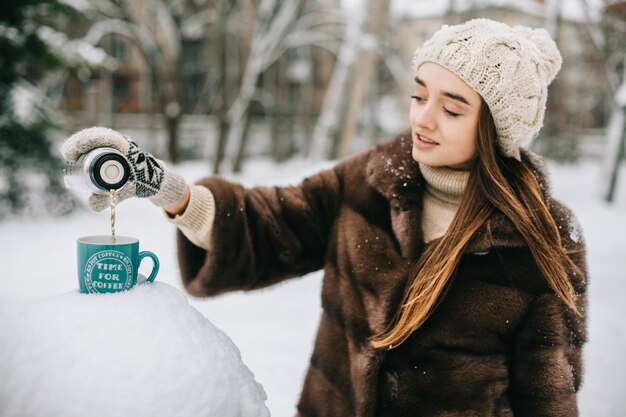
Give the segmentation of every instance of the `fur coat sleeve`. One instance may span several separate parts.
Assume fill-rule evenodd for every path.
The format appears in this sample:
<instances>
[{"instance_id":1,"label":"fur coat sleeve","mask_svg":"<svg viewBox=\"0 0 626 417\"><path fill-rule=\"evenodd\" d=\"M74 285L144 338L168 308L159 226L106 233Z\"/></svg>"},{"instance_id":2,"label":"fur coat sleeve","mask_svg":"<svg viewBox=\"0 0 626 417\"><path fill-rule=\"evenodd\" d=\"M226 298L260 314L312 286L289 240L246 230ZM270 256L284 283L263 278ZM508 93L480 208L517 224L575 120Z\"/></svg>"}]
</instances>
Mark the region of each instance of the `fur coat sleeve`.
<instances>
[{"instance_id":1,"label":"fur coat sleeve","mask_svg":"<svg viewBox=\"0 0 626 417\"><path fill-rule=\"evenodd\" d=\"M249 290L268 286L288 278L302 275L320 269L323 265L331 226L338 203L341 186L338 168L323 171L304 180L298 186L246 188L217 177L203 179L199 184L208 187L213 193L216 204L215 221L212 232L213 249L208 252L190 242L182 233L178 232L178 253L183 283L190 293L197 296L215 295L232 290Z\"/></svg>"}]
</instances>

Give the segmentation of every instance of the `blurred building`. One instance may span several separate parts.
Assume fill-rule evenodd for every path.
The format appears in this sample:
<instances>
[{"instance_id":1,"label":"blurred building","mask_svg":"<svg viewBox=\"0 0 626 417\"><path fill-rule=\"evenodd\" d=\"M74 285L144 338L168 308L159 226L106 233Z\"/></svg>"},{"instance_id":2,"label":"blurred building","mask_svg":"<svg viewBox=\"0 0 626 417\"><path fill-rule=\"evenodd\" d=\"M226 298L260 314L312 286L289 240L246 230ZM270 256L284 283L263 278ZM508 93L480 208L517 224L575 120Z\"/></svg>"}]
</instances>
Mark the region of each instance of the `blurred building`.
<instances>
[{"instance_id":1,"label":"blurred building","mask_svg":"<svg viewBox=\"0 0 626 417\"><path fill-rule=\"evenodd\" d=\"M543 151L564 158L575 158L583 144L581 138L599 137L594 132L605 125L611 109L607 107L607 75L603 66L604 54L594 46L583 13L571 13L570 0L439 0L395 0L378 76L371 84L359 131L360 136L366 131L373 137L368 143L402 130L408 126L408 95L412 88L411 58L415 49L444 24L452 24L476 17L493 18L507 23L547 28L556 40L564 59L562 70L550 88L548 111L542 137L551 139L537 142ZM164 84L153 75L162 62L150 58L132 42L120 35L108 35L99 44L119 62L116 71L95 71L89 79L72 78L67 81L62 107L75 123L68 130L93 124L105 125L139 135L147 133L154 137L151 150L165 153L166 129L162 115L170 110L162 96ZM223 102L232 100L242 77L251 39L251 25L234 28L212 23L181 35L180 56L176 74L170 77L170 83L175 83L181 118L181 136L190 155L205 156L211 153L206 144L207 136L216 137L218 129L217 116L224 111ZM288 51L260 75L250 109L252 129L257 137L266 138L255 142L252 151L287 156L301 147L311 133L320 110L336 57L319 46L303 46ZM209 3L189 2L192 7L177 14L179 21L204 10L210 15ZM607 15L623 19L625 1L611 1L604 10ZM142 2L136 2L137 13L144 20L154 19L152 10ZM255 11L254 2L241 12L243 22L253 22ZM624 37L608 37L623 46ZM312 1L306 1L300 13L304 14ZM295 140L276 140L282 136L299 138ZM327 2L339 5L339 0Z\"/></svg>"},{"instance_id":2,"label":"blurred building","mask_svg":"<svg viewBox=\"0 0 626 417\"><path fill-rule=\"evenodd\" d=\"M231 13L237 13L238 26L224 21L230 17L215 9L211 2L189 1L183 10L170 10L172 17L167 19L160 18L149 2L134 2L131 19L144 30L154 36L152 49L138 45L138 40L124 34L112 33L102 37L98 44L118 62L115 71L103 69L95 70L87 79L72 75L66 82L60 107L68 114L70 123L66 128L70 131L89 125L104 125L140 136L150 135L148 149L166 154L166 115L172 110L167 105L176 102L175 110L182 113L180 128L184 147L195 146L190 152L202 157L212 151L206 144L207 136L216 137L219 123L216 119L234 100L244 73L253 34L252 29L259 2L231 2ZM254 129L262 131L262 135L269 140L258 147L265 147L271 137L297 129L300 137L309 136L319 112L333 67L334 55L325 48L314 45L306 45L288 50L260 74L249 110ZM308 14L314 6L314 1L304 0L297 13L301 16ZM72 32L84 35L90 28L72 28ZM338 6L339 0L326 1L326 7ZM168 58L178 60L174 66L164 63ZM164 100L169 88L177 92ZM281 152L290 153L289 144ZM177 27L168 27L167 22L172 22ZM324 13L318 13L317 18L324 18ZM171 52L179 48L178 56Z\"/></svg>"}]
</instances>

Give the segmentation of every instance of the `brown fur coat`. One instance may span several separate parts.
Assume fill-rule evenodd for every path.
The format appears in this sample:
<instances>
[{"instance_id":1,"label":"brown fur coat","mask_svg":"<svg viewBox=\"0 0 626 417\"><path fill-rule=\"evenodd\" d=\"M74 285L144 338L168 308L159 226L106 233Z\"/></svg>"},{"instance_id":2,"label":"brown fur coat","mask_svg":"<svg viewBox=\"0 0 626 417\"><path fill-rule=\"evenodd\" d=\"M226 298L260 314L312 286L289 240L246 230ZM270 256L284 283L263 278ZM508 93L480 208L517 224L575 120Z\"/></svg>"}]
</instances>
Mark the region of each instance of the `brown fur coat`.
<instances>
[{"instance_id":1,"label":"brown fur coat","mask_svg":"<svg viewBox=\"0 0 626 417\"><path fill-rule=\"evenodd\" d=\"M581 382L585 320L569 313L541 276L522 238L504 216L495 212L474 238L462 260L451 288L434 314L402 345L390 351L374 351L368 344L368 338L383 331L395 313L407 281L407 271L424 250L420 221L424 181L417 164L411 157L411 136L403 136L346 160L291 187L259 187L248 189L215 177L200 181L214 193L217 213L212 237L213 247L209 252L195 246L178 233L179 259L183 281L189 293L203 297L234 290L251 290L324 268L322 299L323 312L312 356L297 410L300 417L524 416L533 417L577 416L576 394ZM573 252L573 260L586 272L585 250L576 221L565 207L548 196L548 205L562 233L563 245ZM547 195L546 177L539 160L528 152L523 153L523 162L531 166ZM586 277L571 275L581 308L586 306Z\"/></svg>"}]
</instances>

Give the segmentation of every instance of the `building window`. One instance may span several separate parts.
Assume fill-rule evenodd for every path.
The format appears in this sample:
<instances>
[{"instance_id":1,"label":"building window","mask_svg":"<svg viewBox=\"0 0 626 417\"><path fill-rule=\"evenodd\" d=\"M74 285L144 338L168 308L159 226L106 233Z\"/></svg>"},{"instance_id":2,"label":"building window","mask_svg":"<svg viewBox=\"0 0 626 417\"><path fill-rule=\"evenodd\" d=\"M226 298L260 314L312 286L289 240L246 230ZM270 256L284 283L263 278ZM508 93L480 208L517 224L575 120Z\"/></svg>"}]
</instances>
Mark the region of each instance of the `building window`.
<instances>
[{"instance_id":1,"label":"building window","mask_svg":"<svg viewBox=\"0 0 626 417\"><path fill-rule=\"evenodd\" d=\"M126 63L130 60L130 53L128 45L126 41L122 38L118 36L113 36L111 42L111 55L119 61Z\"/></svg>"}]
</instances>

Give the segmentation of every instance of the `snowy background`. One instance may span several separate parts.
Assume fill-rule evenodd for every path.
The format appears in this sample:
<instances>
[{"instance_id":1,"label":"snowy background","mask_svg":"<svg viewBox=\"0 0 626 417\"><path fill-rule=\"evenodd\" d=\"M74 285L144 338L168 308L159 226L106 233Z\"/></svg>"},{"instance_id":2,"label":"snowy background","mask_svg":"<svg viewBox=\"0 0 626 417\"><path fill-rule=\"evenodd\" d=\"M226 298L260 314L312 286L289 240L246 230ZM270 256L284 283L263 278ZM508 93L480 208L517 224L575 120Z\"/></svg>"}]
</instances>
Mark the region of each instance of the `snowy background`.
<instances>
[{"instance_id":1,"label":"snowy background","mask_svg":"<svg viewBox=\"0 0 626 417\"><path fill-rule=\"evenodd\" d=\"M611 206L604 203L600 196L601 162L590 160L574 165L549 164L554 194L572 208L582 224L588 247L590 274L589 340L585 352L586 365L583 389L579 397L582 417L618 417L626 415L624 376L626 372L626 327L623 318L626 313L624 272L626 268L626 246L623 235L626 230L626 175L621 176L616 200ZM274 417L288 417L293 415L311 350L320 313L321 274L315 273L265 290L249 293L235 293L211 299L189 298L189 302L216 326L227 334L239 348L244 362L254 374L255 379L263 385L268 397L266 404ZM109 233L109 212L95 213L85 210L65 218L43 219L14 219L0 222L0 306L17 301L48 299L52 297L69 297L77 290L75 240L79 236ZM166 221L162 213L148 202L136 200L124 202L118 206L117 234L140 238L140 249L154 251L160 257L161 267L157 280L181 289L174 242L175 227ZM242 175L228 177L248 185L296 183L302 177L331 164L314 165L299 160L279 165L264 160L250 160ZM202 177L209 169L200 163L185 163L174 168L190 181ZM0 342L0 356L7 345L5 340ZM146 274L151 266L143 265L142 272Z\"/></svg>"}]
</instances>

